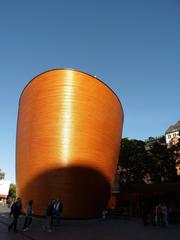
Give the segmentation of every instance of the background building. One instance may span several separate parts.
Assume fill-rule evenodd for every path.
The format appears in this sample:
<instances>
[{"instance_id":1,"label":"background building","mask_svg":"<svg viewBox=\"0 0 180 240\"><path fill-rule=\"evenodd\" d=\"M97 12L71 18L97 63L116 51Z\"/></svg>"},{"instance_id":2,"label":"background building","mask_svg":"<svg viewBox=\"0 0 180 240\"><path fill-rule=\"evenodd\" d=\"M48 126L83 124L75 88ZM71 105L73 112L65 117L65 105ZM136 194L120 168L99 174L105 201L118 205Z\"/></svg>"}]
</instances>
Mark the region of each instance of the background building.
<instances>
[{"instance_id":1,"label":"background building","mask_svg":"<svg viewBox=\"0 0 180 240\"><path fill-rule=\"evenodd\" d=\"M2 201L7 198L9 192L10 182L11 181L6 181L5 178L5 174L0 168L0 201Z\"/></svg>"},{"instance_id":2,"label":"background building","mask_svg":"<svg viewBox=\"0 0 180 240\"><path fill-rule=\"evenodd\" d=\"M178 141L180 137L180 121L177 121L177 123L173 125L172 125L167 129L165 133L166 143L169 146L167 147L171 147L171 145L173 145L177 144Z\"/></svg>"},{"instance_id":3,"label":"background building","mask_svg":"<svg viewBox=\"0 0 180 240\"><path fill-rule=\"evenodd\" d=\"M177 121L177 123L173 125L170 126L165 133L167 147L170 148L174 147L174 153L176 157L176 163L177 175L180 176L180 121Z\"/></svg>"}]
</instances>

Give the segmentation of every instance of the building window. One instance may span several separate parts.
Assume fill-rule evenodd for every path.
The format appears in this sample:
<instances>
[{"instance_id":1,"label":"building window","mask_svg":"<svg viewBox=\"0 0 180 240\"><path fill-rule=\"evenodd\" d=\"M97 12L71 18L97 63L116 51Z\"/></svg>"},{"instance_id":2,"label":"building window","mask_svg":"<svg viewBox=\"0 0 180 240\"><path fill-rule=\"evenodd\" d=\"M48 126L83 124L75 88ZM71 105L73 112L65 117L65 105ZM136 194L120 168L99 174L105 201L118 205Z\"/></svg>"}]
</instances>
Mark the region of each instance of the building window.
<instances>
[{"instance_id":1,"label":"building window","mask_svg":"<svg viewBox=\"0 0 180 240\"><path fill-rule=\"evenodd\" d=\"M168 139L171 139L171 135L168 135Z\"/></svg>"},{"instance_id":2,"label":"building window","mask_svg":"<svg viewBox=\"0 0 180 240\"><path fill-rule=\"evenodd\" d=\"M175 134L174 132L173 137L176 137L176 133Z\"/></svg>"}]
</instances>

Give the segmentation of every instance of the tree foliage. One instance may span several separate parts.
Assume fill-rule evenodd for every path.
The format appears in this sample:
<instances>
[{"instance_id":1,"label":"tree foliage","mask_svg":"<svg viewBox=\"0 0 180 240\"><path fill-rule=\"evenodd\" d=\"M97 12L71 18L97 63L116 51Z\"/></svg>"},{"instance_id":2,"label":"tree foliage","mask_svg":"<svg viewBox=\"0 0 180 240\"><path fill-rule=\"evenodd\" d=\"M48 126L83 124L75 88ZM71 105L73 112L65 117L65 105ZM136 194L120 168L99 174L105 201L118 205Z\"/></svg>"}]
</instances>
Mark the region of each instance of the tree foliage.
<instances>
[{"instance_id":1,"label":"tree foliage","mask_svg":"<svg viewBox=\"0 0 180 240\"><path fill-rule=\"evenodd\" d=\"M121 146L121 151L118 164L120 168L120 179L121 183L143 183L148 181L153 183L158 182L170 182L175 181L177 176L176 171L176 158L174 154L174 149L167 149L166 145L162 144L161 142L155 141L147 151L145 147L146 143L144 141L136 140L130 140L127 138L123 138Z\"/></svg>"},{"instance_id":2,"label":"tree foliage","mask_svg":"<svg viewBox=\"0 0 180 240\"><path fill-rule=\"evenodd\" d=\"M166 145L161 145L161 144L157 142L158 143L154 143L152 148L149 152L152 160L153 168L151 173L151 177L153 182L172 182L176 180L177 173L176 172L176 158L175 158L173 150L166 147Z\"/></svg>"},{"instance_id":3,"label":"tree foliage","mask_svg":"<svg viewBox=\"0 0 180 240\"><path fill-rule=\"evenodd\" d=\"M10 184L9 192L8 197L11 197L12 199L16 199L16 185L12 183L13 184Z\"/></svg>"}]
</instances>

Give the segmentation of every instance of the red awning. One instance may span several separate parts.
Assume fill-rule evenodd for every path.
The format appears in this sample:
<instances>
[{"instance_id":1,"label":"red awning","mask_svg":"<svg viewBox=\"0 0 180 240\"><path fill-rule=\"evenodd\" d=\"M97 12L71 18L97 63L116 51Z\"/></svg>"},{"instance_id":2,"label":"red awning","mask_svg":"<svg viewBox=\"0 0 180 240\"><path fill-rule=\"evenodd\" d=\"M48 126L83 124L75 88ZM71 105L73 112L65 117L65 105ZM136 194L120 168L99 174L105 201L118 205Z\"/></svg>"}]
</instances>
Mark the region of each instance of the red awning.
<instances>
[{"instance_id":1,"label":"red awning","mask_svg":"<svg viewBox=\"0 0 180 240\"><path fill-rule=\"evenodd\" d=\"M0 198L7 198L7 195L0 194Z\"/></svg>"}]
</instances>

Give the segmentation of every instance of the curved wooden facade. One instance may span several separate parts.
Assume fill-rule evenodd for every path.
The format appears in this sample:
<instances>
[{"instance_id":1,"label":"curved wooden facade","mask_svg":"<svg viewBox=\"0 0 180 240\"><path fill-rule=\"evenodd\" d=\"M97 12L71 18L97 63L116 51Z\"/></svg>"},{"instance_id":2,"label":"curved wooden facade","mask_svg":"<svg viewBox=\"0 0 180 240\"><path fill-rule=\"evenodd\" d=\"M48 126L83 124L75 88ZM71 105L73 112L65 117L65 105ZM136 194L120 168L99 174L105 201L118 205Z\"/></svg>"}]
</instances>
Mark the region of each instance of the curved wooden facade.
<instances>
[{"instance_id":1,"label":"curved wooden facade","mask_svg":"<svg viewBox=\"0 0 180 240\"><path fill-rule=\"evenodd\" d=\"M101 81L92 76L82 72L68 69L58 69L43 73L34 78L25 88L20 98L17 129L16 150L16 167L17 195L21 197L25 206L30 199L34 199L34 213L38 215L45 215L46 208L49 200L54 199L61 198L64 204L62 216L70 218L88 218L100 216L102 211L107 205L110 195L119 153L123 121L123 111L120 101L111 89Z\"/></svg>"}]
</instances>

